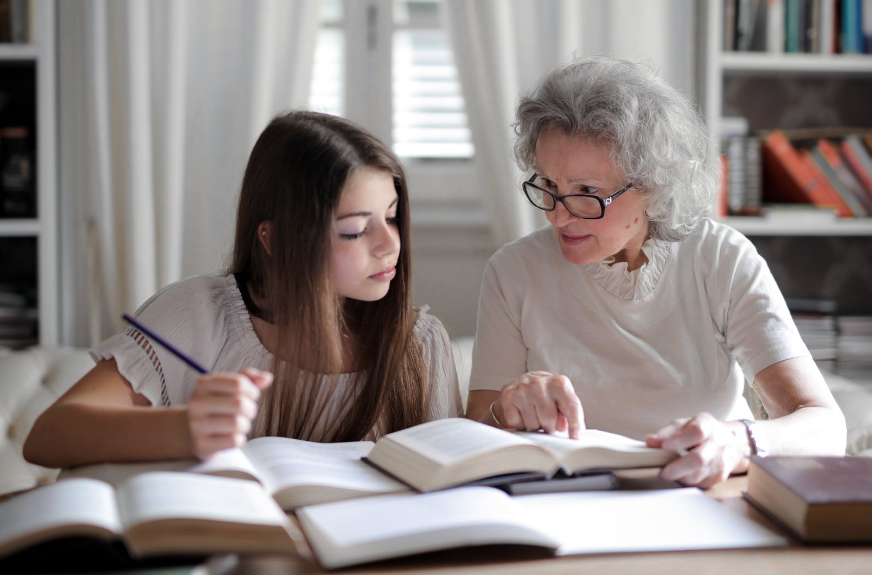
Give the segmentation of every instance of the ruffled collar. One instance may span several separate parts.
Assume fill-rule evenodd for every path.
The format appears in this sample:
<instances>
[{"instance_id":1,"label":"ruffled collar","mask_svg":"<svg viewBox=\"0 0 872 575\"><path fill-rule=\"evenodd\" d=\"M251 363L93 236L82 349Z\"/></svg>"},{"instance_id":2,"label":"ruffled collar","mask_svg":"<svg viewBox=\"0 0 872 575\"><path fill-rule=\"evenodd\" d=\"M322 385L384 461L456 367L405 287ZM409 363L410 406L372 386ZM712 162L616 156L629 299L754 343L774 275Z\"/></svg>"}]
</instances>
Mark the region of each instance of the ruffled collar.
<instances>
[{"instance_id":1,"label":"ruffled collar","mask_svg":"<svg viewBox=\"0 0 872 575\"><path fill-rule=\"evenodd\" d=\"M665 267L670 251L668 242L649 239L641 247L648 261L636 270L628 271L628 264L624 262L616 262L613 255L599 262L582 266L593 279L597 283L611 295L622 300L640 300L645 298L654 291Z\"/></svg>"}]
</instances>

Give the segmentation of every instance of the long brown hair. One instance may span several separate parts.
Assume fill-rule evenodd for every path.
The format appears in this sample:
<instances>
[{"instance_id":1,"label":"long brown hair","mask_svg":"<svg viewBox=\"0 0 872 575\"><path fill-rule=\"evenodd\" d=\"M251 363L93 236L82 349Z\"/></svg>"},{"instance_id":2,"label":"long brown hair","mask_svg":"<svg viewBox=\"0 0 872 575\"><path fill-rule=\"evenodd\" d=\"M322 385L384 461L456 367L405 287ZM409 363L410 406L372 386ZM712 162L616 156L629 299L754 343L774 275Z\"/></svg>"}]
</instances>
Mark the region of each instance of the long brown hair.
<instances>
[{"instance_id":1,"label":"long brown hair","mask_svg":"<svg viewBox=\"0 0 872 575\"><path fill-rule=\"evenodd\" d=\"M352 122L338 117L307 111L295 111L275 117L261 134L250 155L240 193L233 258L228 272L262 304L261 317L277 327L273 385L264 393L257 432L310 440L323 418L333 418L315 438L330 441L361 441L380 422L388 432L423 422L425 411L425 372L421 349L413 333L416 318L411 295L410 222L406 177L398 160L379 140ZM333 292L330 275L334 216L346 181L354 171L363 167L383 170L392 175L398 198L397 223L401 244L395 275L385 298L370 302L340 300ZM342 370L343 337L351 337L357 348L356 380L337 398L329 387L339 376L324 376ZM258 225L266 220L272 222L269 255L258 240Z\"/></svg>"}]
</instances>

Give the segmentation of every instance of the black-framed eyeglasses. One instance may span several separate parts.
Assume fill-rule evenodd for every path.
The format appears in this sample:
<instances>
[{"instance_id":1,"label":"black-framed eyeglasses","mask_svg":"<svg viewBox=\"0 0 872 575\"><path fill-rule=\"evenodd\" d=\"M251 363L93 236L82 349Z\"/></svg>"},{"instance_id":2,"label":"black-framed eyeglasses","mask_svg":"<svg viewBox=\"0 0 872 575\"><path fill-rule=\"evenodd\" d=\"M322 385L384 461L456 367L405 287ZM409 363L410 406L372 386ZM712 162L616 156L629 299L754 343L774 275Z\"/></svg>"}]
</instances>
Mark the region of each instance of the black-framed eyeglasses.
<instances>
[{"instance_id":1,"label":"black-framed eyeglasses","mask_svg":"<svg viewBox=\"0 0 872 575\"><path fill-rule=\"evenodd\" d=\"M606 206L610 205L615 199L635 185L632 182L604 199L590 194L575 194L559 196L533 183L537 176L535 175L523 183L522 187L526 197L535 207L545 211L554 211L558 202L562 203L568 212L576 217L584 219L599 219L604 217Z\"/></svg>"}]
</instances>

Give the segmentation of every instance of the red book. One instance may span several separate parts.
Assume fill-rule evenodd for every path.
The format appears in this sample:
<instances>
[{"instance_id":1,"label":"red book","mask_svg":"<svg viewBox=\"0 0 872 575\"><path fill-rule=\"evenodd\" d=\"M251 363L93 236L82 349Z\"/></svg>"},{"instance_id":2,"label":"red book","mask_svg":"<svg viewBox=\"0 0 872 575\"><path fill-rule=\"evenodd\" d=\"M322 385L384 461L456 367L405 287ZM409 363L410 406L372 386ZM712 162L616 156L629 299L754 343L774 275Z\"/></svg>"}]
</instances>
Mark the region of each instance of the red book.
<instances>
[{"instance_id":1,"label":"red book","mask_svg":"<svg viewBox=\"0 0 872 575\"><path fill-rule=\"evenodd\" d=\"M868 195L862 184L858 181L847 164L843 161L838 149L835 144L826 139L818 139L817 146L847 189L855 197L861 209L856 215L872 215L872 199ZM850 198L845 198L849 205L853 204Z\"/></svg>"},{"instance_id":2,"label":"red book","mask_svg":"<svg viewBox=\"0 0 872 575\"><path fill-rule=\"evenodd\" d=\"M765 137L762 143L764 196L767 201L779 203L812 203L823 207L836 208L840 217L852 217L853 214L835 194L835 198L830 189L820 190L826 181L822 173L805 160L782 131L774 130Z\"/></svg>"},{"instance_id":3,"label":"red book","mask_svg":"<svg viewBox=\"0 0 872 575\"><path fill-rule=\"evenodd\" d=\"M832 187L828 180L822 172L808 150L802 150L799 154L801 160L806 166L809 171L812 172L818 183L810 195L812 203L818 206L834 209L839 217L847 218L854 217L854 214L848 205L842 198L836 189Z\"/></svg>"},{"instance_id":4,"label":"red book","mask_svg":"<svg viewBox=\"0 0 872 575\"><path fill-rule=\"evenodd\" d=\"M721 154L720 159L720 163L721 177L718 186L715 208L715 216L721 218L728 216L728 188L729 166L729 160L726 154Z\"/></svg>"}]
</instances>

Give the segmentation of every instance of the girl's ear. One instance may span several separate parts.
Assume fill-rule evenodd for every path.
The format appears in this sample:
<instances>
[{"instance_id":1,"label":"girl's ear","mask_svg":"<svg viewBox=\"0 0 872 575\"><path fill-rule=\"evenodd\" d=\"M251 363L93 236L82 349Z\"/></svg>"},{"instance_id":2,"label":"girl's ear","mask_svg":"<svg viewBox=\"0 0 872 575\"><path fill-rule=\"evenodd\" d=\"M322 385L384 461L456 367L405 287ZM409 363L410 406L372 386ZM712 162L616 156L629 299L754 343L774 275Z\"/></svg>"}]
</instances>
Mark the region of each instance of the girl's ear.
<instances>
[{"instance_id":1,"label":"girl's ear","mask_svg":"<svg viewBox=\"0 0 872 575\"><path fill-rule=\"evenodd\" d=\"M273 225L271 221L263 221L258 225L257 231L258 239L265 250L270 257L272 256L271 243L272 229Z\"/></svg>"}]
</instances>

